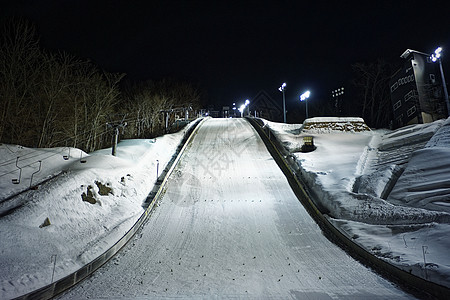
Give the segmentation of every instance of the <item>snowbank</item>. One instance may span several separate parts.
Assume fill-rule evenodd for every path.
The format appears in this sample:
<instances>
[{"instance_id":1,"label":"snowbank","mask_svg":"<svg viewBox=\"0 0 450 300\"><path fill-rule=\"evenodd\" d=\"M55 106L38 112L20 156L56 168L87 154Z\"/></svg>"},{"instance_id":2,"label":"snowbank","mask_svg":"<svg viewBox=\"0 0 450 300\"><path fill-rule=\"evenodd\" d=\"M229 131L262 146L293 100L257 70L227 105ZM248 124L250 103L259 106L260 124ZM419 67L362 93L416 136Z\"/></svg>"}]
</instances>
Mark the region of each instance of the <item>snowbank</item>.
<instances>
[{"instance_id":1,"label":"snowbank","mask_svg":"<svg viewBox=\"0 0 450 300\"><path fill-rule=\"evenodd\" d=\"M399 205L422 208L442 212L450 213L450 176L449 172L450 168L450 119L448 119L438 131L432 137L427 143L424 148L414 152L405 170L398 180L387 200L392 203Z\"/></svg>"},{"instance_id":2,"label":"snowbank","mask_svg":"<svg viewBox=\"0 0 450 300\"><path fill-rule=\"evenodd\" d=\"M305 182L317 205L341 231L375 255L409 272L440 284L450 287L450 259L447 253L450 248L450 165L450 119L437 121L430 124L413 125L393 131L383 130L349 130L339 124L347 122L364 122L359 118L314 118L306 120L303 125L289 125L263 121L284 147L291 162L297 165L299 169L298 174ZM303 136L313 136L316 150L308 153L299 152Z\"/></svg>"}]
</instances>

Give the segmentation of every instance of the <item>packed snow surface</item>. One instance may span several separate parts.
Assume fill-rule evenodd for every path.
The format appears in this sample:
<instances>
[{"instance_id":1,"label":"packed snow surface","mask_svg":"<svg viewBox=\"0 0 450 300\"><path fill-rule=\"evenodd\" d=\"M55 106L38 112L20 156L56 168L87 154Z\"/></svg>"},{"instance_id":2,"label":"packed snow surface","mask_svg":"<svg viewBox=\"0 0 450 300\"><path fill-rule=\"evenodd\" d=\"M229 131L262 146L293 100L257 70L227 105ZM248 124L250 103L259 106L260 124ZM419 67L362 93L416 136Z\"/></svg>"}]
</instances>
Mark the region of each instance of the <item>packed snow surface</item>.
<instances>
[{"instance_id":1,"label":"packed snow surface","mask_svg":"<svg viewBox=\"0 0 450 300\"><path fill-rule=\"evenodd\" d=\"M411 297L393 285L353 259L348 254L325 238L320 229L296 198L287 181L254 129L243 119L208 119L200 128L180 160L168 182L167 190L143 228L121 253L92 276L61 296L60 299L130 298L207 299L211 298L292 299L366 298L394 299Z\"/></svg>"},{"instance_id":2,"label":"packed snow surface","mask_svg":"<svg viewBox=\"0 0 450 300\"><path fill-rule=\"evenodd\" d=\"M117 257L83 283L85 287L72 289L64 298L121 298L134 297L179 298L200 297L269 298L373 297L388 298L409 297L353 260L325 239L286 185L285 179L252 129L242 120L208 120L192 142L170 179L165 195L145 226ZM430 124L409 126L398 130L346 131L334 126L303 130L303 124L266 123L284 146L315 198L336 226L374 254L417 275L448 286L450 272L448 211L450 194L448 185L449 121L441 120ZM9 299L41 287L74 271L106 250L131 227L143 211L143 202L156 180L157 167L161 170L170 159L183 136L182 132L151 140L127 140L119 144L117 157L112 157L109 149L87 154L72 148L32 149L14 145L0 144L0 299ZM313 136L317 150L301 154L302 136ZM87 194L89 185L96 204L82 201L82 193ZM351 124L362 120L330 119L325 122ZM101 195L100 186L112 188L111 192ZM38 189L27 190L38 183ZM47 217L50 226L43 226Z\"/></svg>"}]
</instances>

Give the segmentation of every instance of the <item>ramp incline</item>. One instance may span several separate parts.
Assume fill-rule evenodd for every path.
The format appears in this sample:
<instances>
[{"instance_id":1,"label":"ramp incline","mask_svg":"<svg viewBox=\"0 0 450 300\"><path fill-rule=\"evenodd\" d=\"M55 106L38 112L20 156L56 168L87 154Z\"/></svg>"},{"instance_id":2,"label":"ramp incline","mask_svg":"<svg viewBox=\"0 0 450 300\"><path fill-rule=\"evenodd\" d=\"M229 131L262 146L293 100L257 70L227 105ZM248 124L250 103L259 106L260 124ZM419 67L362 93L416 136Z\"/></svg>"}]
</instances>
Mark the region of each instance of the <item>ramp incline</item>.
<instances>
[{"instance_id":1,"label":"ramp incline","mask_svg":"<svg viewBox=\"0 0 450 300\"><path fill-rule=\"evenodd\" d=\"M113 298L212 298L234 298L313 299L346 298L396 299L412 297L356 261L338 247L325 238L320 229L298 201L285 178L252 126L243 119L210 119L203 123L170 177L165 193L146 224L130 243L113 259L79 285L59 297L61 299Z\"/></svg>"}]
</instances>

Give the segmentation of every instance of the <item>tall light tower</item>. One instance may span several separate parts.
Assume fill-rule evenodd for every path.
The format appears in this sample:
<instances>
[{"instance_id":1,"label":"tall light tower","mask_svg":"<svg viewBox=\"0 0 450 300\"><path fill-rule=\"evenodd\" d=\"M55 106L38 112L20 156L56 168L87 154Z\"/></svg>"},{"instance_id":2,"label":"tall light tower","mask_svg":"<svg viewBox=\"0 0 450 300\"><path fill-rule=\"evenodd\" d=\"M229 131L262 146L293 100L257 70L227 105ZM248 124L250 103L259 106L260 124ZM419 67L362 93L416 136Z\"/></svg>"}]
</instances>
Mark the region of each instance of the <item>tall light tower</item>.
<instances>
[{"instance_id":1,"label":"tall light tower","mask_svg":"<svg viewBox=\"0 0 450 300\"><path fill-rule=\"evenodd\" d=\"M450 103L449 101L447 88L442 65L442 61L441 57L442 47L438 47L431 56L431 60L434 62L439 61L440 71L442 80L442 84L444 93L444 98L446 103L448 116L450 116Z\"/></svg>"},{"instance_id":2,"label":"tall light tower","mask_svg":"<svg viewBox=\"0 0 450 300\"><path fill-rule=\"evenodd\" d=\"M307 100L310 96L310 92L309 90L300 95L300 101L305 101L306 109L306 119L308 119L308 102Z\"/></svg>"},{"instance_id":3,"label":"tall light tower","mask_svg":"<svg viewBox=\"0 0 450 300\"><path fill-rule=\"evenodd\" d=\"M283 96L283 119L285 124L286 122L286 114L285 97L285 93L286 83L284 83L280 86L282 87L279 87L279 91L282 92Z\"/></svg>"},{"instance_id":4,"label":"tall light tower","mask_svg":"<svg viewBox=\"0 0 450 300\"><path fill-rule=\"evenodd\" d=\"M337 114L339 115L341 111L342 99L343 94L344 96L344 87L343 87L336 89L331 92L333 98L335 103L334 103L336 111Z\"/></svg>"},{"instance_id":5,"label":"tall light tower","mask_svg":"<svg viewBox=\"0 0 450 300\"><path fill-rule=\"evenodd\" d=\"M249 117L250 115L250 111L249 106L250 102L247 98L245 101L245 106L247 107L248 115Z\"/></svg>"},{"instance_id":6,"label":"tall light tower","mask_svg":"<svg viewBox=\"0 0 450 300\"><path fill-rule=\"evenodd\" d=\"M248 108L248 116L250 116L250 112L249 107L250 102L247 98L244 103L244 104L241 105L239 109L238 109L241 114L241 118L242 117L244 116L244 112L245 108Z\"/></svg>"}]
</instances>

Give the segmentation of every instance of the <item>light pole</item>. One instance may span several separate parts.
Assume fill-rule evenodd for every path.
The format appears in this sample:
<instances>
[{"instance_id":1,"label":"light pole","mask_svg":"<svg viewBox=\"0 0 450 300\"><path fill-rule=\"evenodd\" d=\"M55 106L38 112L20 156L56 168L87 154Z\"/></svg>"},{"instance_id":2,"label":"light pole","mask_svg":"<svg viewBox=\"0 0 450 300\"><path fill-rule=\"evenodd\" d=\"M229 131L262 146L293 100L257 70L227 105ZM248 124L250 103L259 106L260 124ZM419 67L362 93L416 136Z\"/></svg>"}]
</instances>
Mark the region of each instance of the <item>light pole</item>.
<instances>
[{"instance_id":1,"label":"light pole","mask_svg":"<svg viewBox=\"0 0 450 300\"><path fill-rule=\"evenodd\" d=\"M308 102L307 100L310 96L310 91L308 91L304 92L304 93L300 95L300 101L305 101L306 109L306 119L308 119Z\"/></svg>"},{"instance_id":2,"label":"light pole","mask_svg":"<svg viewBox=\"0 0 450 300\"><path fill-rule=\"evenodd\" d=\"M450 104L448 96L448 92L447 90L446 83L443 70L441 57L442 47L438 47L431 56L431 60L434 62L439 61L440 71L442 80L442 84L444 93L444 98L446 103L448 116L450 116Z\"/></svg>"},{"instance_id":3,"label":"light pole","mask_svg":"<svg viewBox=\"0 0 450 300\"><path fill-rule=\"evenodd\" d=\"M243 117L244 111L247 106L248 108L248 114L249 116L250 112L249 114L249 109L248 105L249 106L250 101L248 100L249 99L245 100L245 103L241 105L239 109L238 109L241 114L241 117Z\"/></svg>"},{"instance_id":4,"label":"light pole","mask_svg":"<svg viewBox=\"0 0 450 300\"><path fill-rule=\"evenodd\" d=\"M239 109L238 109L241 114L241 119L243 116L243 112L245 108L245 105L241 105Z\"/></svg>"},{"instance_id":5,"label":"light pole","mask_svg":"<svg viewBox=\"0 0 450 300\"><path fill-rule=\"evenodd\" d=\"M284 83L280 86L282 87L279 87L279 91L282 92L283 98L283 113L284 123L286 123L286 114L285 97L285 93L286 83Z\"/></svg>"},{"instance_id":6,"label":"light pole","mask_svg":"<svg viewBox=\"0 0 450 300\"><path fill-rule=\"evenodd\" d=\"M250 116L250 112L249 107L250 101L247 99L246 98L245 105L248 109L248 116Z\"/></svg>"}]
</instances>

